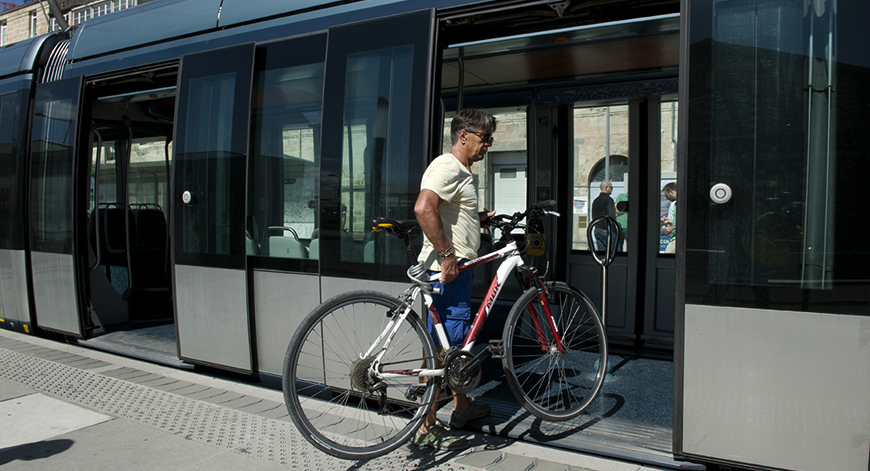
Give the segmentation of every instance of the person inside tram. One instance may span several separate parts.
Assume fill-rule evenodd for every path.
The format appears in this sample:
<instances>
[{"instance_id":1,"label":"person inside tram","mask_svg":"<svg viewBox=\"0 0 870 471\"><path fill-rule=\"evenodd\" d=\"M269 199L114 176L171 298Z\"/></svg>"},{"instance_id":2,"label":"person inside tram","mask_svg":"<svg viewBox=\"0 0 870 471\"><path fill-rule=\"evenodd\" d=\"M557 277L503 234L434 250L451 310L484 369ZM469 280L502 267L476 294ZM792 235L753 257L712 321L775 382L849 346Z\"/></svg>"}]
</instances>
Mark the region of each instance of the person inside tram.
<instances>
[{"instance_id":1,"label":"person inside tram","mask_svg":"<svg viewBox=\"0 0 870 471\"><path fill-rule=\"evenodd\" d=\"M600 217L605 216L616 219L617 213L614 200L610 196L613 190L612 181L604 180L599 185L601 192L593 201L591 209L591 216L593 221ZM606 249L608 233L607 229L608 225L604 222L600 222L593 228L593 233L597 250L602 251ZM616 233L611 235L611 244L614 250L618 250L622 243L622 239L620 238L621 230Z\"/></svg>"},{"instance_id":2,"label":"person inside tram","mask_svg":"<svg viewBox=\"0 0 870 471\"><path fill-rule=\"evenodd\" d=\"M423 175L420 193L414 207L415 214L424 234L424 244L418 259L433 275L440 273L440 281L432 284L441 292L432 294L433 304L439 314L451 345L461 345L469 330L471 322L471 301L472 269L459 274L458 264L465 260L476 258L480 244L481 222L496 213L486 211L478 212L478 198L471 167L474 162L482 161L493 142L492 135L496 128L495 117L478 109L471 108L460 111L453 119L451 125L451 151L433 160ZM411 442L419 447L430 447L440 450L459 450L469 447L468 438L451 435L442 427L436 424L437 395L430 412ZM491 408L487 405L473 401L464 394L455 394L454 407L449 423L450 429L460 429L468 422L488 415ZM440 342L429 319L429 328L436 345L441 351Z\"/></svg>"},{"instance_id":3,"label":"person inside tram","mask_svg":"<svg viewBox=\"0 0 870 471\"><path fill-rule=\"evenodd\" d=\"M624 243L627 238L628 224L628 213L627 209L628 201L628 193L626 190L625 192L619 193L615 199L616 215L617 213L616 220L620 227L620 232L617 245L618 251L626 251ZM624 209L621 212L620 208Z\"/></svg>"},{"instance_id":4,"label":"person inside tram","mask_svg":"<svg viewBox=\"0 0 870 471\"><path fill-rule=\"evenodd\" d=\"M665 236L670 236L670 239L664 253L675 254L676 226L676 207L677 191L675 182L671 182L662 187L662 193L670 203L667 215L661 218L661 234Z\"/></svg>"}]
</instances>

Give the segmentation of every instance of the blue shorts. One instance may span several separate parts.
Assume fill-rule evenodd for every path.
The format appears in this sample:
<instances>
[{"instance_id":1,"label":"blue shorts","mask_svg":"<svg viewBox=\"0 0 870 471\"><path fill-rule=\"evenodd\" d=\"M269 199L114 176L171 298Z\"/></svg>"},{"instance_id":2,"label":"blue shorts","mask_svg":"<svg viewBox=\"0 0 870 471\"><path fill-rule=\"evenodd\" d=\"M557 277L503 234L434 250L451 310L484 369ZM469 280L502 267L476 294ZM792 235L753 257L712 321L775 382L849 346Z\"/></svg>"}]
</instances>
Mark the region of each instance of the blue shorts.
<instances>
[{"instance_id":1,"label":"blue shorts","mask_svg":"<svg viewBox=\"0 0 870 471\"><path fill-rule=\"evenodd\" d=\"M456 279L444 285L434 281L433 286L441 290L440 294L432 293L433 304L437 311L451 346L461 346L470 329L471 323L471 290L473 275L470 269L459 274ZM441 346L440 342L431 318L427 314L429 330L436 346ZM429 271L430 275L440 273Z\"/></svg>"}]
</instances>

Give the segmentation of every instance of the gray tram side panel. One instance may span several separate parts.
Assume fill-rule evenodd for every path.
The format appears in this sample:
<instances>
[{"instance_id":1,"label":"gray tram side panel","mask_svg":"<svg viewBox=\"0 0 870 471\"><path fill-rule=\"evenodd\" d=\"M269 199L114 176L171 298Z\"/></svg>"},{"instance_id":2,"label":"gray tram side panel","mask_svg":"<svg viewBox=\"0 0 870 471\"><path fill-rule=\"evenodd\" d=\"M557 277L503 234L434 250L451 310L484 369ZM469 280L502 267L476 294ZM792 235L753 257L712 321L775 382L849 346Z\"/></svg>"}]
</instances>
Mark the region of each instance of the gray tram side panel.
<instances>
[{"instance_id":1,"label":"gray tram side panel","mask_svg":"<svg viewBox=\"0 0 870 471\"><path fill-rule=\"evenodd\" d=\"M870 318L856 316L692 305L686 305L685 321L683 450L694 455L712 457L779 468L817 470L840 469L867 469L870 452L870 385Z\"/></svg>"}]
</instances>

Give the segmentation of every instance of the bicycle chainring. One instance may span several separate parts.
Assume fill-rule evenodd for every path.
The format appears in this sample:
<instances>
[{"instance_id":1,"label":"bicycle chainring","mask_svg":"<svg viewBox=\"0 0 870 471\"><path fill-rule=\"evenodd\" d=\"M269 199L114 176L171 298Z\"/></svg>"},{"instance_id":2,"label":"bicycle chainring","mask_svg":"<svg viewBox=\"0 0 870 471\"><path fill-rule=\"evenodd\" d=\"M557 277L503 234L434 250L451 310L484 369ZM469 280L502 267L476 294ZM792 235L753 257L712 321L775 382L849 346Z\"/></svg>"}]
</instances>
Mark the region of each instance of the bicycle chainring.
<instances>
[{"instance_id":1,"label":"bicycle chainring","mask_svg":"<svg viewBox=\"0 0 870 471\"><path fill-rule=\"evenodd\" d=\"M473 357L472 353L459 350L456 350L448 354L444 360L445 370L445 374L447 385L455 394L466 394L477 388L480 383L482 376L482 370L479 366L463 374L460 371Z\"/></svg>"}]
</instances>

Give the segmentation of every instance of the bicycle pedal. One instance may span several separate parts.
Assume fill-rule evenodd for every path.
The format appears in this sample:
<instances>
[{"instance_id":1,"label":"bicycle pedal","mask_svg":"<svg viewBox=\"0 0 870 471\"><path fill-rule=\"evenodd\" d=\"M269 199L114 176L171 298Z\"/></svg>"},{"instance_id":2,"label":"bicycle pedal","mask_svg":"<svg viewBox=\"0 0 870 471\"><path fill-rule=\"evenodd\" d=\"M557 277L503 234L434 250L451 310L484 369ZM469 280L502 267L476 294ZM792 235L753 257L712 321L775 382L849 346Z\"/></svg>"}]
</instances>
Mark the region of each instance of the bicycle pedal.
<instances>
[{"instance_id":1,"label":"bicycle pedal","mask_svg":"<svg viewBox=\"0 0 870 471\"><path fill-rule=\"evenodd\" d=\"M489 341L491 352L492 353L491 358L496 359L503 359L505 354L504 350L503 341L502 339L494 339Z\"/></svg>"}]
</instances>

